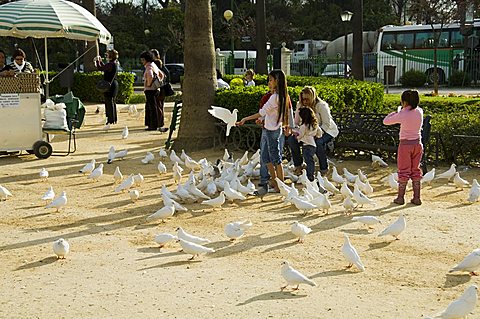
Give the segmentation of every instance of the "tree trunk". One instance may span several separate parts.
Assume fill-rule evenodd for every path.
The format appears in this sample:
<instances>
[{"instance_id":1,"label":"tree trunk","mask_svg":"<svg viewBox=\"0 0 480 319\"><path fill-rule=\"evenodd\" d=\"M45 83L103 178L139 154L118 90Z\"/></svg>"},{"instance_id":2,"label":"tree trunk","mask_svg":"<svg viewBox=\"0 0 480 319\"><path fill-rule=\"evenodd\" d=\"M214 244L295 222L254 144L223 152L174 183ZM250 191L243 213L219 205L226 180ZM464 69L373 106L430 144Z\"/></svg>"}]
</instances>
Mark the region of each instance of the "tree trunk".
<instances>
[{"instance_id":1,"label":"tree trunk","mask_svg":"<svg viewBox=\"0 0 480 319\"><path fill-rule=\"evenodd\" d=\"M364 80L363 42L363 0L354 0L354 12L352 24L353 30L353 41L352 64L352 73L354 78L358 80Z\"/></svg>"},{"instance_id":2,"label":"tree trunk","mask_svg":"<svg viewBox=\"0 0 480 319\"><path fill-rule=\"evenodd\" d=\"M265 0L257 0L256 5L256 47L257 51L256 64L256 73L261 74L268 74L267 67L267 61L266 38L266 21L265 4Z\"/></svg>"},{"instance_id":3,"label":"tree trunk","mask_svg":"<svg viewBox=\"0 0 480 319\"><path fill-rule=\"evenodd\" d=\"M185 42L184 53L185 73L183 83L183 98L182 116L178 136L173 145L176 150L184 149L188 151L198 150L213 147L213 137L215 133L214 119L207 111L213 103L215 95L215 56L212 26L211 0L186 0L185 23Z\"/></svg>"},{"instance_id":4,"label":"tree trunk","mask_svg":"<svg viewBox=\"0 0 480 319\"><path fill-rule=\"evenodd\" d=\"M85 55L83 58L84 70L86 72L91 72L96 70L96 68L93 61L94 58L99 55L99 51L98 42L96 41L89 41L88 43L87 41L87 46L86 50L89 50ZM92 15L96 16L96 13L95 0L83 0L83 5ZM90 50L88 49L93 48Z\"/></svg>"}]
</instances>

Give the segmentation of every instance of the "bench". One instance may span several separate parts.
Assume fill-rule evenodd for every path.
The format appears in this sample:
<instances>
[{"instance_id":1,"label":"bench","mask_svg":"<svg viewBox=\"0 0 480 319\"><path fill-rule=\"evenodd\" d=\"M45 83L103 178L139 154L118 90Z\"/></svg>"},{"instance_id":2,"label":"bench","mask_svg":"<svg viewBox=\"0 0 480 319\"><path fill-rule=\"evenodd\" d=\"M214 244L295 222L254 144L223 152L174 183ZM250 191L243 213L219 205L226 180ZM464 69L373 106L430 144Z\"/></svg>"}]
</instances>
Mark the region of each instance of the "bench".
<instances>
[{"instance_id":1,"label":"bench","mask_svg":"<svg viewBox=\"0 0 480 319\"><path fill-rule=\"evenodd\" d=\"M169 134L167 139L165 143L167 149L171 149L170 148L173 144L172 138L173 134L174 131L179 127L181 118L182 108L183 105L182 100L178 100L174 102L174 107L172 112L172 116L169 128Z\"/></svg>"},{"instance_id":2,"label":"bench","mask_svg":"<svg viewBox=\"0 0 480 319\"><path fill-rule=\"evenodd\" d=\"M477 166L480 162L480 156L479 158L480 150L480 136L472 135L452 135L453 149L453 161L457 166L460 162L456 159L460 156L463 161L463 165L470 165L473 161Z\"/></svg>"},{"instance_id":3,"label":"bench","mask_svg":"<svg viewBox=\"0 0 480 319\"><path fill-rule=\"evenodd\" d=\"M352 150L356 156L360 151L378 154L393 155L392 158L396 154L399 142L399 125L384 125L383 120L387 114L367 113L343 113L332 113L332 116L339 129L339 134L334 141L335 153L342 154L341 150ZM423 121L422 138L422 143L424 147L424 152L422 160L422 167L425 172L427 155L426 156L429 145L431 131L430 116L426 116Z\"/></svg>"}]
</instances>

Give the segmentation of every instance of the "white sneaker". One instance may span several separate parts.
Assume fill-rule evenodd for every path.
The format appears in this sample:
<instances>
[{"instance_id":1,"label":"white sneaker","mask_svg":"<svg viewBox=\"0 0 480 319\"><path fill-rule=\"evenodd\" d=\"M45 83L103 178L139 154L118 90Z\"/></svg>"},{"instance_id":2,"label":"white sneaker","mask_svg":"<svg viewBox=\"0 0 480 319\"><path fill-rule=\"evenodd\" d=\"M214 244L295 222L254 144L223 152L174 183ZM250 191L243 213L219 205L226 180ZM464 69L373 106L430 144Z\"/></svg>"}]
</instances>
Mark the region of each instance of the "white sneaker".
<instances>
[{"instance_id":1,"label":"white sneaker","mask_svg":"<svg viewBox=\"0 0 480 319\"><path fill-rule=\"evenodd\" d=\"M102 129L102 130L107 131L110 129L110 124L106 124Z\"/></svg>"}]
</instances>

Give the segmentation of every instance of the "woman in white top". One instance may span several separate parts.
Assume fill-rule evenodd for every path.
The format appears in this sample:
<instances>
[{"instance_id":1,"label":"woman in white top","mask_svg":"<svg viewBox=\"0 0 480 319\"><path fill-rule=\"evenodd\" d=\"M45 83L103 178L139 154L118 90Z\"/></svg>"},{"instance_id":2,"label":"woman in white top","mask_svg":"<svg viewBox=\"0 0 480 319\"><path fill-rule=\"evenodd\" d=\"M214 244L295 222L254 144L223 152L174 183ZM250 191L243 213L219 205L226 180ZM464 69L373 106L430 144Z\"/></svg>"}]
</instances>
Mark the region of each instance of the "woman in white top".
<instances>
[{"instance_id":1,"label":"woman in white top","mask_svg":"<svg viewBox=\"0 0 480 319\"><path fill-rule=\"evenodd\" d=\"M264 116L264 124L266 139L265 146L266 150L261 150L261 157L263 162L266 163L271 179L271 184L278 193L279 189L275 179L277 177L283 181L284 177L283 168L281 164L282 158L282 153L280 140L282 137L282 125L288 125L289 103L289 99L285 74L282 70L272 70L269 74L268 86L271 92L274 92L263 106L258 113L245 117L235 124L242 125L249 120L255 120Z\"/></svg>"},{"instance_id":2,"label":"woman in white top","mask_svg":"<svg viewBox=\"0 0 480 319\"><path fill-rule=\"evenodd\" d=\"M255 73L252 69L248 69L245 74L243 79L245 87L246 86L255 86L255 83L253 79L255 75Z\"/></svg>"},{"instance_id":3,"label":"woman in white top","mask_svg":"<svg viewBox=\"0 0 480 319\"><path fill-rule=\"evenodd\" d=\"M316 154L319 160L320 168L322 175L326 174L328 170L328 166L326 154L326 144L338 135L338 128L331 115L329 106L327 102L320 99L317 95L315 88L310 86L307 86L302 89L295 113L294 122L297 127L300 123L299 110L304 107L308 107L314 110L318 123L323 133L320 138L315 139L316 145ZM300 150L300 146L296 138L289 136L287 139L287 143L290 148L294 164L297 171L301 171L301 167L303 162Z\"/></svg>"}]
</instances>

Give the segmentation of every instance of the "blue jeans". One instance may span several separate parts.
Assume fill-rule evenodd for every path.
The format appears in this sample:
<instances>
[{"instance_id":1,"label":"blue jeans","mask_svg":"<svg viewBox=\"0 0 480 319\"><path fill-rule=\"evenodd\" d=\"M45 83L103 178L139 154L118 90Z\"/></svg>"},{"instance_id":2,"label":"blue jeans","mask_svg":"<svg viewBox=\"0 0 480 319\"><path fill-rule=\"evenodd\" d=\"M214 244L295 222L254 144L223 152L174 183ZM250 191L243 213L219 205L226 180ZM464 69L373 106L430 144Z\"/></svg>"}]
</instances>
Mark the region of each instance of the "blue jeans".
<instances>
[{"instance_id":1,"label":"blue jeans","mask_svg":"<svg viewBox=\"0 0 480 319\"><path fill-rule=\"evenodd\" d=\"M267 163L272 163L273 165L277 165L281 164L282 157L282 153L280 147L281 142L280 142L282 135L282 129L281 127L276 130L272 131L265 129L263 131L266 137L266 151L261 153L261 157L264 163L269 164Z\"/></svg>"},{"instance_id":2,"label":"blue jeans","mask_svg":"<svg viewBox=\"0 0 480 319\"><path fill-rule=\"evenodd\" d=\"M326 144L331 141L333 137L327 133L324 132L322 136L322 137L319 138L315 140L316 146L317 144L316 150L316 154L319 160L319 164L321 172L322 171L328 170L328 166L326 152Z\"/></svg>"},{"instance_id":3,"label":"blue jeans","mask_svg":"<svg viewBox=\"0 0 480 319\"><path fill-rule=\"evenodd\" d=\"M307 178L311 181L315 180L314 179L315 169L315 163L314 156L316 152L316 147L315 147L311 145L303 145L302 147L304 162L305 160L306 166Z\"/></svg>"},{"instance_id":4,"label":"blue jeans","mask_svg":"<svg viewBox=\"0 0 480 319\"><path fill-rule=\"evenodd\" d=\"M293 162L295 167L300 167L303 163L303 161L300 148L300 144L295 136L293 134L285 138L288 146L289 146Z\"/></svg>"},{"instance_id":5,"label":"blue jeans","mask_svg":"<svg viewBox=\"0 0 480 319\"><path fill-rule=\"evenodd\" d=\"M260 151L261 155L260 160L260 184L258 185L267 185L270 178L269 172L268 171L267 164L263 160L264 157L263 152L267 152L267 136L266 129L262 128L261 138L260 143ZM279 143L280 143L280 148L282 154L285 142L285 137L282 132Z\"/></svg>"}]
</instances>

